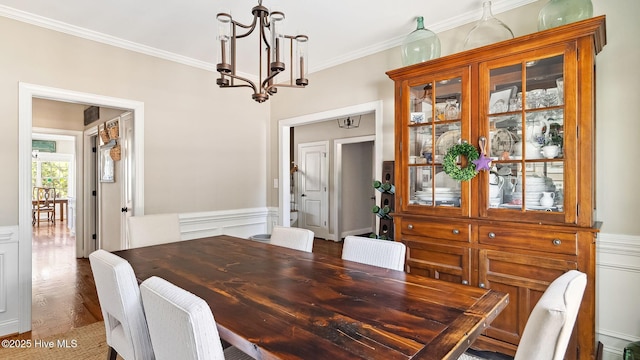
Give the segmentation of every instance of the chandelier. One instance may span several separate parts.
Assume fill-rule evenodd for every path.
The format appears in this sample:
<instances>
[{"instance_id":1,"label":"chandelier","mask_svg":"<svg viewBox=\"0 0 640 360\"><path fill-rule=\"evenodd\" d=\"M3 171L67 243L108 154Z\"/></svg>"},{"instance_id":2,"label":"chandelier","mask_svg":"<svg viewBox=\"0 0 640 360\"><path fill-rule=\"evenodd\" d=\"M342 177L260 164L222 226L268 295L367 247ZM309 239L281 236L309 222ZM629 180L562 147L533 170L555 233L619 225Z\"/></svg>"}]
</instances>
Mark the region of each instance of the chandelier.
<instances>
[{"instance_id":1,"label":"chandelier","mask_svg":"<svg viewBox=\"0 0 640 360\"><path fill-rule=\"evenodd\" d=\"M238 87L249 87L253 89L252 98L259 103L268 100L269 96L277 93L277 87L295 87L302 88L308 85L307 72L307 48L308 36L304 35L291 36L281 33L282 23L285 17L284 13L277 11L270 12L259 0L259 4L252 9L253 21L250 25L242 24L232 19L231 14L222 12L217 14L219 47L217 69L220 75L216 82L221 88ZM249 36L255 29L259 29L258 51L259 55L258 84L237 74L236 63L237 58L236 47L237 40ZM277 85L274 80L276 76L284 72L287 67L285 63L285 50L288 50L289 81Z\"/></svg>"},{"instance_id":2,"label":"chandelier","mask_svg":"<svg viewBox=\"0 0 640 360\"><path fill-rule=\"evenodd\" d=\"M354 128L358 128L360 123L361 118L361 114L357 120L355 118L348 117L344 119L337 119L338 126L341 128L349 129Z\"/></svg>"}]
</instances>

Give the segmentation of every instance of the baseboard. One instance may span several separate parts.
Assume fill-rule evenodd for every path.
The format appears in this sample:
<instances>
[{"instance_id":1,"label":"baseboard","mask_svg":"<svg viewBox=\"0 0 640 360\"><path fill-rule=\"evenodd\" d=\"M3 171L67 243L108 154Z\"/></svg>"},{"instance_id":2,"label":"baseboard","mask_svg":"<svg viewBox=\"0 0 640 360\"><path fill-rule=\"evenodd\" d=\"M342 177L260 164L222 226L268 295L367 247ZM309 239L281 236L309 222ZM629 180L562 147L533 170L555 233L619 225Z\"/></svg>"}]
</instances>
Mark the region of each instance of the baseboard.
<instances>
[{"instance_id":1,"label":"baseboard","mask_svg":"<svg viewBox=\"0 0 640 360\"><path fill-rule=\"evenodd\" d=\"M0 324L0 333L2 337L8 336L12 334L18 334L19 332L19 323L18 319L14 319L14 320L2 322Z\"/></svg>"},{"instance_id":2,"label":"baseboard","mask_svg":"<svg viewBox=\"0 0 640 360\"><path fill-rule=\"evenodd\" d=\"M364 228L346 231L341 232L341 235L339 240L334 240L336 241L340 241L346 237L347 236L361 236L364 234L370 234L374 232L372 227L367 227L369 228Z\"/></svg>"}]
</instances>

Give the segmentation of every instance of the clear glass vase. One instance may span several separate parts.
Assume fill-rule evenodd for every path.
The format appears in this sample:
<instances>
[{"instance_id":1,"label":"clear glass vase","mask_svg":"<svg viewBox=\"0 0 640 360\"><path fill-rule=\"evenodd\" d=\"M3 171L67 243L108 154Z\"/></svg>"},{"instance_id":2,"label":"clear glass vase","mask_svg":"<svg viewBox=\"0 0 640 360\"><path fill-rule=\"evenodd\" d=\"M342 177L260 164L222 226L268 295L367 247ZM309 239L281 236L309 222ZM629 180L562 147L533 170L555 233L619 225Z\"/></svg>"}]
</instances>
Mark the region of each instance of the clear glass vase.
<instances>
[{"instance_id":1,"label":"clear glass vase","mask_svg":"<svg viewBox=\"0 0 640 360\"><path fill-rule=\"evenodd\" d=\"M402 62L404 66L410 65L426 61L440 57L441 51L441 44L437 35L424 27L423 17L417 17L417 28L404 39L401 46L402 54Z\"/></svg>"},{"instance_id":2,"label":"clear glass vase","mask_svg":"<svg viewBox=\"0 0 640 360\"><path fill-rule=\"evenodd\" d=\"M491 1L483 2L483 16L469 32L463 44L463 50L466 50L514 38L513 33L508 26L498 19L493 16L491 8Z\"/></svg>"},{"instance_id":3,"label":"clear glass vase","mask_svg":"<svg viewBox=\"0 0 640 360\"><path fill-rule=\"evenodd\" d=\"M591 0L550 0L541 10L538 17L538 30L544 30L556 27L578 21L590 18L593 16L593 6Z\"/></svg>"}]
</instances>

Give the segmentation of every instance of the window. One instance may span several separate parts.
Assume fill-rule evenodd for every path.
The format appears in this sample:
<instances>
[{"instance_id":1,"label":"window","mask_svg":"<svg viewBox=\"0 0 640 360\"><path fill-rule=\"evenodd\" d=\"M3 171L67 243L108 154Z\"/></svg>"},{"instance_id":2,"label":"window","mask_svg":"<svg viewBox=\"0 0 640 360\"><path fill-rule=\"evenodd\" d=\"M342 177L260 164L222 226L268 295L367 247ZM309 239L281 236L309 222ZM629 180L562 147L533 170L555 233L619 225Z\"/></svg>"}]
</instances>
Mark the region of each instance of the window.
<instances>
[{"instance_id":1,"label":"window","mask_svg":"<svg viewBox=\"0 0 640 360\"><path fill-rule=\"evenodd\" d=\"M73 178L72 164L73 156L68 154L45 153L39 152L36 158L32 158L32 182L33 186L52 187L56 189L57 197L62 198L68 198L70 195L70 182Z\"/></svg>"}]
</instances>

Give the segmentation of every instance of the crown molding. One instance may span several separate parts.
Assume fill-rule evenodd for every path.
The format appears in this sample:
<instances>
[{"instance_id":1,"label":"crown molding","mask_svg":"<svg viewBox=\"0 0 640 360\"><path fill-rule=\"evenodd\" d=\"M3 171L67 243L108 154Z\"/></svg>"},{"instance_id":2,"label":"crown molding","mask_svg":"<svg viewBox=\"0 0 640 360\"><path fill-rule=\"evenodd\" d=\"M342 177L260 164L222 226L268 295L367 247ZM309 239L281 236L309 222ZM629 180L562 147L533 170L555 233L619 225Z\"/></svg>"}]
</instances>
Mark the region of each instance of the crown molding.
<instances>
[{"instance_id":1,"label":"crown molding","mask_svg":"<svg viewBox=\"0 0 640 360\"><path fill-rule=\"evenodd\" d=\"M395 37L395 38L353 51L331 59L327 61L309 68L309 73L311 73L326 69L389 49L400 46L407 34ZM425 25L426 28L436 33L440 33L464 25L478 21L482 16L483 8L479 8L436 23ZM506 0L492 3L492 13L496 15L540 0Z\"/></svg>"},{"instance_id":2,"label":"crown molding","mask_svg":"<svg viewBox=\"0 0 640 360\"><path fill-rule=\"evenodd\" d=\"M0 6L0 15L12 19L33 25L109 45L193 67L216 73L216 64L209 63L137 43L66 23L1 5ZM399 46L406 35L402 35L395 38L344 54L308 68L310 73L319 71ZM460 14L456 17L426 26L431 30L437 33L445 31L476 21L481 18L483 9L479 9ZM504 0L492 3L492 13L498 14L539 0ZM251 79L256 78L253 74L239 73L238 75Z\"/></svg>"},{"instance_id":3,"label":"crown molding","mask_svg":"<svg viewBox=\"0 0 640 360\"><path fill-rule=\"evenodd\" d=\"M55 20L19 10L2 5L0 5L0 15L12 19L40 27L109 45L155 57L214 72L216 71L215 65L210 63L191 58L119 38L91 30Z\"/></svg>"}]
</instances>

